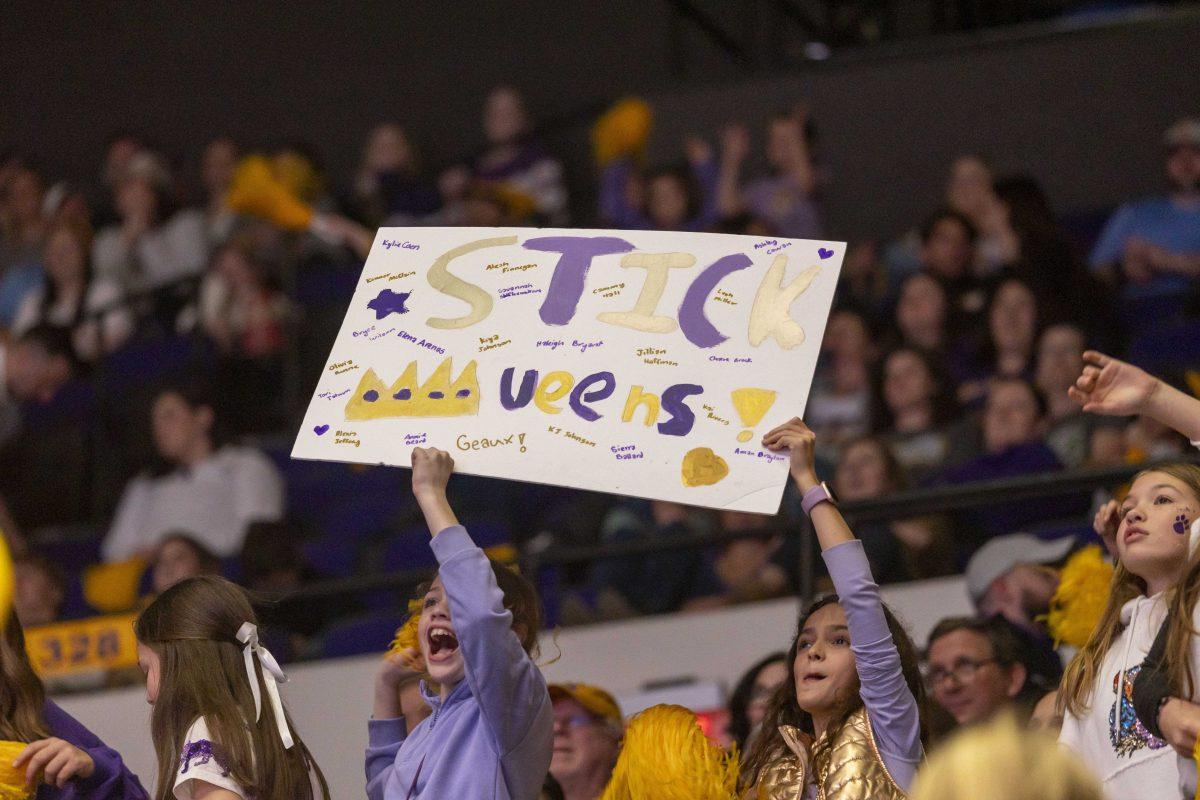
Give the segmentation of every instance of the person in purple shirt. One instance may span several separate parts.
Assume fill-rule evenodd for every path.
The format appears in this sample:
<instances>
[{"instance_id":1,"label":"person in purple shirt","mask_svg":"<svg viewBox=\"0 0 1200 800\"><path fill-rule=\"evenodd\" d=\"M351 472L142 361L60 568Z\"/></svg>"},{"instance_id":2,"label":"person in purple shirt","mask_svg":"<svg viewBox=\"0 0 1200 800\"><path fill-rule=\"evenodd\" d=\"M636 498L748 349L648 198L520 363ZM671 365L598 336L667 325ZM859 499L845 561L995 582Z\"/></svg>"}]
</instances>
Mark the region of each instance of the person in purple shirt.
<instances>
[{"instance_id":1,"label":"person in purple shirt","mask_svg":"<svg viewBox=\"0 0 1200 800\"><path fill-rule=\"evenodd\" d=\"M431 544L440 571L426 593L418 627L419 651L386 657L376 678L373 718L368 724L369 740L365 761L368 800L391 800L467 798L474 800L536 800L552 760L554 715L547 684L534 661L539 623L538 600L532 585L512 571L489 560L457 520L446 498L446 486L454 466L450 455L442 450L417 448L412 453L413 491L432 535ZM433 714L409 732L403 719L397 689L419 657L436 692L424 681L421 691Z\"/></svg>"},{"instance_id":2,"label":"person in purple shirt","mask_svg":"<svg viewBox=\"0 0 1200 800\"><path fill-rule=\"evenodd\" d=\"M788 657L788 677L771 700L760 730L743 763L739 793L770 800L818 796L832 800L863 797L902 798L910 787L924 753L924 734L920 710L925 698L917 652L910 637L881 600L861 543L848 528L827 487L817 479L814 463L815 436L798 417L766 434L762 444L774 451L790 451L792 478L803 496L802 507L809 514L837 594L818 601L802 615ZM846 784L835 780L836 767L850 759L863 759L857 771L863 779Z\"/></svg>"},{"instance_id":3,"label":"person in purple shirt","mask_svg":"<svg viewBox=\"0 0 1200 800\"><path fill-rule=\"evenodd\" d=\"M85 727L45 697L43 686L33 670L25 649L23 631L15 613L10 613L0 636L0 668L5 678L0 687L0 739L30 743L17 758L13 766L24 771L29 785L38 782L36 798L42 800L148 800L148 796L137 777L127 769L119 755Z\"/></svg>"}]
</instances>

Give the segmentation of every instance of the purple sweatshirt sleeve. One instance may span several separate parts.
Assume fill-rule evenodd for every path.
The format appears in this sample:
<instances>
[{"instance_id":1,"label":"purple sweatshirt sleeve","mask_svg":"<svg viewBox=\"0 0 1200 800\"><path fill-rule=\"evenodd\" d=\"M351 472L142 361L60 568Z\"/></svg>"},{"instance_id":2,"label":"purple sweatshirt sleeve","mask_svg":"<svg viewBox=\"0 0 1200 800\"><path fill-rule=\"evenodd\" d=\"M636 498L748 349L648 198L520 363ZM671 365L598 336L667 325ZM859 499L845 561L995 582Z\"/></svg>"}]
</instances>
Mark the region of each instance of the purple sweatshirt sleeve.
<instances>
[{"instance_id":1,"label":"purple sweatshirt sleeve","mask_svg":"<svg viewBox=\"0 0 1200 800\"><path fill-rule=\"evenodd\" d=\"M53 736L64 740L84 751L90 756L94 764L94 771L89 778L72 781L63 789L52 789L45 797L66 799L70 798L87 798L91 800L148 800L148 795L135 775L126 768L119 754L107 746L89 730L51 701L47 700L44 709L44 719Z\"/></svg>"},{"instance_id":2,"label":"purple sweatshirt sleeve","mask_svg":"<svg viewBox=\"0 0 1200 800\"><path fill-rule=\"evenodd\" d=\"M403 718L396 719L370 720L368 724L369 738L365 761L367 784L366 789L369 800L382 800L385 796L385 788L395 767L396 756L406 737L406 724Z\"/></svg>"},{"instance_id":3,"label":"purple sweatshirt sleeve","mask_svg":"<svg viewBox=\"0 0 1200 800\"><path fill-rule=\"evenodd\" d=\"M503 606L503 595L497 584L488 558L472 540L463 526L453 526L438 533L431 541L431 547L439 563L439 573L449 599L452 620L464 658L466 678L487 724L498 755L505 756L522 743L537 717L550 703L546 681L523 647L512 629L512 614Z\"/></svg>"},{"instance_id":4,"label":"purple sweatshirt sleeve","mask_svg":"<svg viewBox=\"0 0 1200 800\"><path fill-rule=\"evenodd\" d=\"M872 728L886 766L901 787L907 789L922 756L919 713L916 701L903 676L901 662L884 615L878 587L874 581L861 541L855 540L826 549L822 554L847 618L853 652L861 684L860 693L872 724Z\"/></svg>"},{"instance_id":5,"label":"purple sweatshirt sleeve","mask_svg":"<svg viewBox=\"0 0 1200 800\"><path fill-rule=\"evenodd\" d=\"M627 158L617 158L604 168L600 177L599 196L599 211L602 219L618 228L627 229L645 229L650 227L649 221L645 216L629 205L626 195L626 185L632 171L632 166Z\"/></svg>"}]
</instances>

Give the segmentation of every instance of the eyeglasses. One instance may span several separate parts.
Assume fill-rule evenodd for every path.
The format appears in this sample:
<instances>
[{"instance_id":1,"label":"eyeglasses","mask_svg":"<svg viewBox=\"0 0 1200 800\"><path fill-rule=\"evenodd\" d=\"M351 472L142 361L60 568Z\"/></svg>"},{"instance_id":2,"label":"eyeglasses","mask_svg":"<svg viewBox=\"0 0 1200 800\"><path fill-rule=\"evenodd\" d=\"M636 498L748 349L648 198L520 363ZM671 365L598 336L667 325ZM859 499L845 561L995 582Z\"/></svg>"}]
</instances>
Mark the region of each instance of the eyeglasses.
<instances>
[{"instance_id":1,"label":"eyeglasses","mask_svg":"<svg viewBox=\"0 0 1200 800\"><path fill-rule=\"evenodd\" d=\"M554 727L561 725L568 730L577 730L585 728L600 722L594 716L584 713L572 715L563 717L556 717L554 721Z\"/></svg>"},{"instance_id":2,"label":"eyeglasses","mask_svg":"<svg viewBox=\"0 0 1200 800\"><path fill-rule=\"evenodd\" d=\"M979 669L988 664L997 663L995 658L976 661L965 659L957 660L950 669L935 668L928 673L928 679L931 685L935 687L942 683L948 678L952 676L961 684L969 683L974 679Z\"/></svg>"}]
</instances>

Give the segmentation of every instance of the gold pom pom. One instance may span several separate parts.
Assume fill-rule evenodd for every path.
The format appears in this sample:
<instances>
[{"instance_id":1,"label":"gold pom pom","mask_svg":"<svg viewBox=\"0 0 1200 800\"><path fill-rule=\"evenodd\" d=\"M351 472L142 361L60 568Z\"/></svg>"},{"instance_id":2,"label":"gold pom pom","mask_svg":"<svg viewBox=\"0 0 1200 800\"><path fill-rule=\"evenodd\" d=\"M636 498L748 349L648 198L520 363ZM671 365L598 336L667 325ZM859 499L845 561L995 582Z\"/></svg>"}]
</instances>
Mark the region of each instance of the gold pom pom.
<instances>
[{"instance_id":1,"label":"gold pom pom","mask_svg":"<svg viewBox=\"0 0 1200 800\"><path fill-rule=\"evenodd\" d=\"M693 712L680 706L663 704L651 707L634 716L627 727L623 746L612 776L601 800L734 800L738 775L737 752L725 752L705 737Z\"/></svg>"},{"instance_id":2,"label":"gold pom pom","mask_svg":"<svg viewBox=\"0 0 1200 800\"><path fill-rule=\"evenodd\" d=\"M26 743L13 741L0 741L0 800L27 800L34 797L36 789L30 790L25 783L25 768L18 769L13 767L12 763L26 747Z\"/></svg>"},{"instance_id":3,"label":"gold pom pom","mask_svg":"<svg viewBox=\"0 0 1200 800\"><path fill-rule=\"evenodd\" d=\"M591 135L595 159L600 168L616 157L627 156L637 159L642 158L652 125L652 113L648 104L637 98L626 98L617 103L598 118L592 129Z\"/></svg>"},{"instance_id":4,"label":"gold pom pom","mask_svg":"<svg viewBox=\"0 0 1200 800\"><path fill-rule=\"evenodd\" d=\"M4 532L0 529L0 631L7 621L11 607L14 589L14 572L10 553Z\"/></svg>"},{"instance_id":5,"label":"gold pom pom","mask_svg":"<svg viewBox=\"0 0 1200 800\"><path fill-rule=\"evenodd\" d=\"M397 631L386 655L399 654L407 667L413 671L425 672L425 663L419 647L418 626L421 613L422 603L421 599L413 599L408 602L409 618Z\"/></svg>"},{"instance_id":6,"label":"gold pom pom","mask_svg":"<svg viewBox=\"0 0 1200 800\"><path fill-rule=\"evenodd\" d=\"M1085 645L1098 622L1108 601L1114 569L1103 557L1101 546L1094 545L1085 548L1072 555L1062 569L1058 588L1051 601L1047 624L1056 645L1065 643L1077 648Z\"/></svg>"},{"instance_id":7,"label":"gold pom pom","mask_svg":"<svg viewBox=\"0 0 1200 800\"><path fill-rule=\"evenodd\" d=\"M248 156L237 166L225 203L235 212L264 219L287 230L304 231L309 227L314 214L313 209L299 198L294 190L277 174L272 163L262 156ZM297 179L293 176L289 176L294 183Z\"/></svg>"}]
</instances>

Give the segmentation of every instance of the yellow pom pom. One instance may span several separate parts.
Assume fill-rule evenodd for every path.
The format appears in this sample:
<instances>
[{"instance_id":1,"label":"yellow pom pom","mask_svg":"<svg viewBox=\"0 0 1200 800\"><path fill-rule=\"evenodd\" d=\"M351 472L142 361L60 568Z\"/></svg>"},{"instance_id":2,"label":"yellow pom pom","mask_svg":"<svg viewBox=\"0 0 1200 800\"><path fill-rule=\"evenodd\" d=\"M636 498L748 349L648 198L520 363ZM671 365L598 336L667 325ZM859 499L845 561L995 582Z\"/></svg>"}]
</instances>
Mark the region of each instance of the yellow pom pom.
<instances>
[{"instance_id":1,"label":"yellow pom pom","mask_svg":"<svg viewBox=\"0 0 1200 800\"><path fill-rule=\"evenodd\" d=\"M1098 623L1109 598L1114 567L1104 560L1101 547L1094 544L1073 554L1061 570L1060 583L1051 601L1047 624L1056 644L1065 643L1077 648L1084 646Z\"/></svg>"},{"instance_id":2,"label":"yellow pom pom","mask_svg":"<svg viewBox=\"0 0 1200 800\"><path fill-rule=\"evenodd\" d=\"M2 630L8 618L12 603L14 588L14 574L12 561L5 534L0 529L0 630Z\"/></svg>"},{"instance_id":3,"label":"yellow pom pom","mask_svg":"<svg viewBox=\"0 0 1200 800\"><path fill-rule=\"evenodd\" d=\"M650 707L633 717L626 730L623 747L602 800L731 800L735 797L738 774L738 760L735 752L726 753L705 737L693 712L680 706L663 704Z\"/></svg>"},{"instance_id":4,"label":"yellow pom pom","mask_svg":"<svg viewBox=\"0 0 1200 800\"><path fill-rule=\"evenodd\" d=\"M226 199L227 205L235 212L265 219L287 230L298 231L307 230L313 218L313 209L297 197L295 193L277 176L270 161L261 156L250 156L242 160L235 172Z\"/></svg>"},{"instance_id":5,"label":"yellow pom pom","mask_svg":"<svg viewBox=\"0 0 1200 800\"><path fill-rule=\"evenodd\" d=\"M386 655L399 654L407 668L416 672L426 673L426 665L419 644L418 628L422 606L422 599L411 599L408 604L409 617L403 625L397 630L394 638L388 650ZM426 677L426 681L430 691L436 691L438 686Z\"/></svg>"},{"instance_id":6,"label":"yellow pom pom","mask_svg":"<svg viewBox=\"0 0 1200 800\"><path fill-rule=\"evenodd\" d=\"M134 607L138 600L138 591L140 582L147 565L141 557L134 557L124 561L93 565L85 569L82 579L84 597L93 608L106 613L117 613Z\"/></svg>"},{"instance_id":7,"label":"yellow pom pom","mask_svg":"<svg viewBox=\"0 0 1200 800\"><path fill-rule=\"evenodd\" d=\"M28 789L25 783L25 770L12 767L12 763L26 747L26 743L13 741L0 741L0 800L27 800L34 797L35 790Z\"/></svg>"},{"instance_id":8,"label":"yellow pom pom","mask_svg":"<svg viewBox=\"0 0 1200 800\"><path fill-rule=\"evenodd\" d=\"M591 132L595 160L601 168L614 158L622 156L641 158L652 126L652 113L648 104L638 98L627 98L620 101L598 118Z\"/></svg>"}]
</instances>

